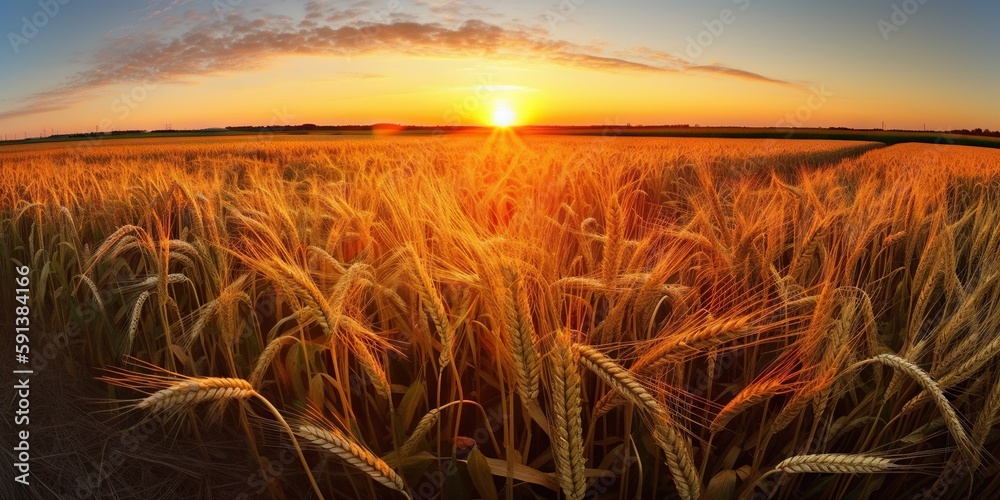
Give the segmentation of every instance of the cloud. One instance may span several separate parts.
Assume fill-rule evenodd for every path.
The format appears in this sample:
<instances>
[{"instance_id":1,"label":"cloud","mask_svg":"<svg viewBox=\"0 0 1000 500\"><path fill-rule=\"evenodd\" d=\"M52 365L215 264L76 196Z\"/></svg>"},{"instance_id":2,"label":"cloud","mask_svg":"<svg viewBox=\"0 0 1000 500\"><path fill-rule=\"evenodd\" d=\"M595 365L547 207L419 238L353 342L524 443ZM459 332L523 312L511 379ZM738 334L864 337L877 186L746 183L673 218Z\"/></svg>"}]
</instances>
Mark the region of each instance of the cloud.
<instances>
[{"instance_id":1,"label":"cloud","mask_svg":"<svg viewBox=\"0 0 1000 500\"><path fill-rule=\"evenodd\" d=\"M685 68L685 70L707 73L711 73L733 77L754 81L777 84L797 88L802 88L800 85L790 82L772 78L757 73L729 67L718 64L712 64L710 65L692 65Z\"/></svg>"},{"instance_id":2,"label":"cloud","mask_svg":"<svg viewBox=\"0 0 1000 500\"><path fill-rule=\"evenodd\" d=\"M305 18L303 22L303 26L316 26L322 23L334 23L358 20L373 9L369 0L362 0L345 7L335 5L329 1L321 0L315 0L305 4Z\"/></svg>"},{"instance_id":3,"label":"cloud","mask_svg":"<svg viewBox=\"0 0 1000 500\"><path fill-rule=\"evenodd\" d=\"M464 0L415 0L415 4L426 8L434 15L449 21L461 19L468 19L472 17L481 18L485 16L496 17L500 15L491 11L490 8L484 5L472 4Z\"/></svg>"},{"instance_id":4,"label":"cloud","mask_svg":"<svg viewBox=\"0 0 1000 500\"><path fill-rule=\"evenodd\" d=\"M586 46L551 38L546 31L535 27L504 27L478 20L468 20L458 24L413 21L410 17L394 12L374 12L379 22L356 21L334 26L326 21L338 13L354 18L367 10L367 2L357 2L344 10L316 0L306 6L306 17L298 21L282 16L263 16L248 20L240 12L231 12L224 16L201 17L180 34L169 35L156 30L110 39L99 51L90 67L73 75L57 87L31 95L17 108L0 113L0 119L69 107L98 89L120 84L189 82L209 75L260 69L280 57L302 55L349 57L380 53L402 54L417 57L461 57L510 62L517 61L545 62L568 67L601 71L663 73L692 71L789 86L795 84L747 71L720 65L694 65L672 55L644 47L604 56L600 47ZM453 7L466 7L462 2L451 2Z\"/></svg>"},{"instance_id":5,"label":"cloud","mask_svg":"<svg viewBox=\"0 0 1000 500\"><path fill-rule=\"evenodd\" d=\"M176 7L180 7L189 3L194 0L173 0L167 5L161 8L157 8L165 2L161 1L154 1L149 4L146 9L146 13L140 20L140 22L144 21L148 21L156 17L166 13Z\"/></svg>"}]
</instances>

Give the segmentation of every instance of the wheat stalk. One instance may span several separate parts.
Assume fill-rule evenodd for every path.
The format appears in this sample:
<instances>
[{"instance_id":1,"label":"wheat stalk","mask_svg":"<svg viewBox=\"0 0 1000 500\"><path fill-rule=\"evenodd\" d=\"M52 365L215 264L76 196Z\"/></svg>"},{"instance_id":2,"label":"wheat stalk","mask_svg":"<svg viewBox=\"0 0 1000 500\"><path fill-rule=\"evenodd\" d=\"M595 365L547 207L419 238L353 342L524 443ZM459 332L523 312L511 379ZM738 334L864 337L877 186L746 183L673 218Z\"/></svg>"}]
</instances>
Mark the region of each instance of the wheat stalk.
<instances>
[{"instance_id":1,"label":"wheat stalk","mask_svg":"<svg viewBox=\"0 0 1000 500\"><path fill-rule=\"evenodd\" d=\"M626 401L621 397L617 391L613 390L607 392L593 404L593 418L597 419L605 415Z\"/></svg>"},{"instance_id":2,"label":"wheat stalk","mask_svg":"<svg viewBox=\"0 0 1000 500\"><path fill-rule=\"evenodd\" d=\"M781 473L797 474L802 473L862 474L887 472L900 468L893 460L870 455L856 454L813 454L793 456L780 462L771 470L761 475L746 492L752 493L761 482L772 474Z\"/></svg>"},{"instance_id":3,"label":"wheat stalk","mask_svg":"<svg viewBox=\"0 0 1000 500\"><path fill-rule=\"evenodd\" d=\"M354 340L355 346L354 350L363 370L368 376L374 386L376 393L381 397L387 399L391 397L391 388L384 369L379 361L375 358L366 344L361 339L356 336L352 336Z\"/></svg>"},{"instance_id":4,"label":"wheat stalk","mask_svg":"<svg viewBox=\"0 0 1000 500\"><path fill-rule=\"evenodd\" d=\"M325 250L315 245L312 245L306 248L307 253L311 252L314 253L337 270L341 275L347 272L346 268L344 268L342 263L332 256Z\"/></svg>"},{"instance_id":5,"label":"wheat stalk","mask_svg":"<svg viewBox=\"0 0 1000 500\"><path fill-rule=\"evenodd\" d=\"M407 457L413 455L423 439L425 438L430 430L437 422L440 416L440 410L436 408L431 410L423 416L416 426L413 432L400 448L399 454L403 457Z\"/></svg>"},{"instance_id":6,"label":"wheat stalk","mask_svg":"<svg viewBox=\"0 0 1000 500\"><path fill-rule=\"evenodd\" d=\"M778 390L782 385L781 381L774 379L767 379L754 383L748 386L742 391L723 408L715 418L710 426L710 431L716 433L720 431L737 415L749 408L774 396Z\"/></svg>"},{"instance_id":7,"label":"wheat stalk","mask_svg":"<svg viewBox=\"0 0 1000 500\"><path fill-rule=\"evenodd\" d=\"M619 365L610 358L591 346L579 344L573 344L572 349L577 353L582 364L612 387L617 393L637 406L644 408L654 416L663 418L667 412L663 407L628 370Z\"/></svg>"},{"instance_id":8,"label":"wheat stalk","mask_svg":"<svg viewBox=\"0 0 1000 500\"><path fill-rule=\"evenodd\" d=\"M891 354L883 354L854 364L847 372L862 365L875 362L888 366L907 374L918 383L928 396L932 399L944 418L946 424L968 464L977 462L978 453L963 426L957 414L940 387L929 374L910 361Z\"/></svg>"},{"instance_id":9,"label":"wheat stalk","mask_svg":"<svg viewBox=\"0 0 1000 500\"><path fill-rule=\"evenodd\" d=\"M826 237L830 229L830 224L828 220L823 220L820 227L816 228L809 234L806 237L802 251L796 256L790 268L789 275L800 279L801 283L802 273L809 270L815 255L822 247L823 244L822 239Z\"/></svg>"},{"instance_id":10,"label":"wheat stalk","mask_svg":"<svg viewBox=\"0 0 1000 500\"><path fill-rule=\"evenodd\" d=\"M248 399L256 394L253 388L247 381L241 379L208 377L204 378L181 381L165 389L160 390L146 398L137 404L138 408L158 412L207 401L227 399Z\"/></svg>"},{"instance_id":11,"label":"wheat stalk","mask_svg":"<svg viewBox=\"0 0 1000 500\"><path fill-rule=\"evenodd\" d=\"M654 437L659 446L663 449L676 486L683 499L696 499L700 494L701 482L691 456L689 445L677 430L667 411L630 372L593 347L580 344L573 344L572 349L578 356L581 363L612 387L618 395L649 412L654 420Z\"/></svg>"},{"instance_id":12,"label":"wheat stalk","mask_svg":"<svg viewBox=\"0 0 1000 500\"><path fill-rule=\"evenodd\" d=\"M695 500L701 497L701 480L695 467L690 449L690 444L676 429L674 424L668 417L656 423L654 430L654 439L663 451L666 457L668 467L671 473L679 495L684 500Z\"/></svg>"},{"instance_id":13,"label":"wheat stalk","mask_svg":"<svg viewBox=\"0 0 1000 500\"><path fill-rule=\"evenodd\" d=\"M775 466L774 471L788 473L824 473L847 474L874 473L890 471L897 467L895 460L875 456L859 454L813 454L795 456L781 461Z\"/></svg>"},{"instance_id":14,"label":"wheat stalk","mask_svg":"<svg viewBox=\"0 0 1000 500\"><path fill-rule=\"evenodd\" d=\"M264 404L284 428L290 437L312 486L318 497L323 500L322 493L312 474L309 466L290 427L277 409L265 398L254 390L253 386L245 380L233 378L204 377L202 378L192 378L180 381L145 398L136 405L138 409L145 409L155 412L161 412L180 409L187 406L210 401L219 401L233 399L239 399L246 400L255 397Z\"/></svg>"},{"instance_id":15,"label":"wheat stalk","mask_svg":"<svg viewBox=\"0 0 1000 500\"><path fill-rule=\"evenodd\" d=\"M333 336L334 320L338 316L311 278L307 272L295 266L273 259L271 264L278 269L276 275L288 278L275 280L293 296L304 302L311 309L324 333L328 336Z\"/></svg>"},{"instance_id":16,"label":"wheat stalk","mask_svg":"<svg viewBox=\"0 0 1000 500\"><path fill-rule=\"evenodd\" d=\"M409 498L405 484L400 476L386 463L371 452L348 438L335 428L331 427L321 427L309 424L298 425L297 434L322 449L339 457L353 467L365 473L378 482L390 488L403 493Z\"/></svg>"},{"instance_id":17,"label":"wheat stalk","mask_svg":"<svg viewBox=\"0 0 1000 500\"><path fill-rule=\"evenodd\" d=\"M791 399L772 421L770 426L769 433L774 434L782 430L797 418L813 399L819 391L819 388L810 386L794 394Z\"/></svg>"},{"instance_id":18,"label":"wheat stalk","mask_svg":"<svg viewBox=\"0 0 1000 500\"><path fill-rule=\"evenodd\" d=\"M566 496L574 500L581 500L584 496L586 486L585 467L583 452L583 432L581 412L581 382L577 367L577 352L569 346L568 333L564 330L557 334L557 339L550 356L550 382L553 414L554 418L553 453L555 458L558 480Z\"/></svg>"},{"instance_id":19,"label":"wheat stalk","mask_svg":"<svg viewBox=\"0 0 1000 500\"><path fill-rule=\"evenodd\" d=\"M144 291L139 296L133 306L131 313L129 327L127 333L127 338L125 347L123 352L128 353L130 352L141 317L141 310L144 303L150 295L150 292Z\"/></svg>"},{"instance_id":20,"label":"wheat stalk","mask_svg":"<svg viewBox=\"0 0 1000 500\"><path fill-rule=\"evenodd\" d=\"M186 350L190 350L194 343L200 336L208 322L214 315L216 310L220 305L220 299L216 298L202 306L199 310L199 316L192 326L189 332L186 333L181 340L180 345Z\"/></svg>"},{"instance_id":21,"label":"wheat stalk","mask_svg":"<svg viewBox=\"0 0 1000 500\"><path fill-rule=\"evenodd\" d=\"M96 284L85 274L76 275L80 278L81 282L86 284L91 292L92 296L92 299L97 306L98 310L103 317L107 317L105 306Z\"/></svg>"},{"instance_id":22,"label":"wheat stalk","mask_svg":"<svg viewBox=\"0 0 1000 500\"><path fill-rule=\"evenodd\" d=\"M507 290L505 305L505 316L508 336L513 350L513 357L517 374L517 390L522 400L526 403L535 399L539 391L539 378L540 366L534 344L535 333L527 294L522 281L511 267L504 270L505 283Z\"/></svg>"},{"instance_id":23,"label":"wheat stalk","mask_svg":"<svg viewBox=\"0 0 1000 500\"><path fill-rule=\"evenodd\" d=\"M691 352L696 348L713 348L733 338L749 331L747 326L751 318L747 316L741 316L727 319L714 320L704 327L672 335L659 342L647 353L638 359L631 368L639 373L658 369L672 362L678 361L677 351Z\"/></svg>"},{"instance_id":24,"label":"wheat stalk","mask_svg":"<svg viewBox=\"0 0 1000 500\"><path fill-rule=\"evenodd\" d=\"M417 292L424 309L434 324L442 344L442 348L439 358L439 371L442 372L451 363L454 338L452 326L448 320L444 304L434 287L433 282L427 270L423 265L415 249L408 245L408 249L414 261L414 270L418 281Z\"/></svg>"},{"instance_id":25,"label":"wheat stalk","mask_svg":"<svg viewBox=\"0 0 1000 500\"><path fill-rule=\"evenodd\" d=\"M287 335L276 338L270 341L258 357L248 378L251 383L255 386L259 386L263 378L264 373L284 345L296 342L300 339Z\"/></svg>"},{"instance_id":26,"label":"wheat stalk","mask_svg":"<svg viewBox=\"0 0 1000 500\"><path fill-rule=\"evenodd\" d=\"M624 238L624 211L617 193L612 197L606 209L605 217L606 235L602 252L601 274L603 282L609 286L613 283L614 277L618 274L622 258L621 251Z\"/></svg>"},{"instance_id":27,"label":"wheat stalk","mask_svg":"<svg viewBox=\"0 0 1000 500\"><path fill-rule=\"evenodd\" d=\"M889 235L885 237L881 243L882 247L888 247L893 245L902 240L908 233L904 230Z\"/></svg>"},{"instance_id":28,"label":"wheat stalk","mask_svg":"<svg viewBox=\"0 0 1000 500\"><path fill-rule=\"evenodd\" d=\"M146 233L142 228L132 225L125 225L120 227L105 239L98 248L94 251L89 260L86 264L84 274L88 273L97 261L104 257L121 239L130 233L134 233L145 237Z\"/></svg>"},{"instance_id":29,"label":"wheat stalk","mask_svg":"<svg viewBox=\"0 0 1000 500\"><path fill-rule=\"evenodd\" d=\"M984 443L988 435L996 420L997 415L1000 410L1000 383L995 376L992 385L985 399L973 428L971 437L974 443L980 446Z\"/></svg>"}]
</instances>

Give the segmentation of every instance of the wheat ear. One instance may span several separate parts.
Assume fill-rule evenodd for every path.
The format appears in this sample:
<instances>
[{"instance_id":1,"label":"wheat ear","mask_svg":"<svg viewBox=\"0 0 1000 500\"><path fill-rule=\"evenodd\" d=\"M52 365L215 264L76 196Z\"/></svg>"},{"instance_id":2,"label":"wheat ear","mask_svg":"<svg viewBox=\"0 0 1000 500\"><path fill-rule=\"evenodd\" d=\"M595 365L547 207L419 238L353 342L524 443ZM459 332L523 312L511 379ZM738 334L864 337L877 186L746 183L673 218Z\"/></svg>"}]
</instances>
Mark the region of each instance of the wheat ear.
<instances>
[{"instance_id":1,"label":"wheat ear","mask_svg":"<svg viewBox=\"0 0 1000 500\"><path fill-rule=\"evenodd\" d=\"M524 402L532 401L537 397L539 390L539 366L537 353L533 344L535 333L531 318L531 312L526 291L522 281L513 269L505 269L504 275L507 294L505 302L505 313L508 336L513 350L513 356L517 373L517 391Z\"/></svg>"},{"instance_id":2,"label":"wheat ear","mask_svg":"<svg viewBox=\"0 0 1000 500\"><path fill-rule=\"evenodd\" d=\"M251 373L249 377L250 382L256 386L262 382L265 371L270 367L271 363L285 345L298 342L298 338L289 335L285 335L277 338L270 341L255 362Z\"/></svg>"},{"instance_id":3,"label":"wheat ear","mask_svg":"<svg viewBox=\"0 0 1000 500\"><path fill-rule=\"evenodd\" d=\"M667 463L680 497L685 500L695 500L701 497L701 481L694 464L688 442L676 429L674 423L668 419L658 421L654 431L654 439L664 452Z\"/></svg>"},{"instance_id":4,"label":"wheat ear","mask_svg":"<svg viewBox=\"0 0 1000 500\"><path fill-rule=\"evenodd\" d=\"M597 375L615 390L619 394L637 406L644 408L655 416L661 417L666 415L666 411L663 407L643 386L639 381L635 379L631 372L618 364L613 360L593 347L579 344L573 344L572 348L580 357L580 362L591 371Z\"/></svg>"},{"instance_id":5,"label":"wheat ear","mask_svg":"<svg viewBox=\"0 0 1000 500\"><path fill-rule=\"evenodd\" d=\"M772 474L781 473L821 473L844 474L865 474L887 472L898 467L893 460L875 456L858 454L811 454L791 457L780 462L771 470L760 476L748 492L753 493L757 485Z\"/></svg>"},{"instance_id":6,"label":"wheat ear","mask_svg":"<svg viewBox=\"0 0 1000 500\"><path fill-rule=\"evenodd\" d=\"M710 431L716 433L720 431L737 415L749 408L772 397L782 385L780 381L772 379L767 379L748 386L726 405L715 418L710 426Z\"/></svg>"},{"instance_id":7,"label":"wheat ear","mask_svg":"<svg viewBox=\"0 0 1000 500\"><path fill-rule=\"evenodd\" d=\"M417 293L425 311L429 315L435 326L442 345L442 349L439 358L439 371L443 373L444 369L451 363L454 338L454 332L447 316L447 312L443 302L435 288L429 273L423 265L416 251L412 246L407 246L414 260L414 268L416 277L418 281Z\"/></svg>"},{"instance_id":8,"label":"wheat ear","mask_svg":"<svg viewBox=\"0 0 1000 500\"><path fill-rule=\"evenodd\" d=\"M940 387L929 374L910 361L891 354L882 354L869 359L857 362L847 372L862 365L874 362L896 369L911 376L932 399L944 418L946 425L956 441L959 449L968 463L976 463L978 455L972 442L965 430L957 414Z\"/></svg>"},{"instance_id":9,"label":"wheat ear","mask_svg":"<svg viewBox=\"0 0 1000 500\"><path fill-rule=\"evenodd\" d=\"M569 346L568 332L562 331L558 336L550 357L552 401L554 420L553 450L556 461L557 476L561 487L568 499L579 500L584 497L586 485L585 470L585 463L583 455L583 432L581 412L581 381L576 364L577 352Z\"/></svg>"},{"instance_id":10,"label":"wheat ear","mask_svg":"<svg viewBox=\"0 0 1000 500\"><path fill-rule=\"evenodd\" d=\"M312 474L311 470L291 429L285 420L275 407L265 398L254 390L252 385L245 380L232 378L206 377L180 381L169 387L152 394L137 404L137 408L160 412L208 401L219 401L229 399L248 399L255 397L264 404L284 428L290 437L312 486L319 499L324 499L322 493Z\"/></svg>"},{"instance_id":11,"label":"wheat ear","mask_svg":"<svg viewBox=\"0 0 1000 500\"><path fill-rule=\"evenodd\" d=\"M339 457L353 467L365 473L378 482L392 489L402 492L409 498L405 484L400 476L395 473L387 463L375 456L372 452L349 439L338 430L331 427L321 428L315 425L304 424L298 427L297 432L303 438L326 451Z\"/></svg>"},{"instance_id":12,"label":"wheat ear","mask_svg":"<svg viewBox=\"0 0 1000 500\"><path fill-rule=\"evenodd\" d=\"M629 371L593 347L574 343L572 348L579 357L581 363L607 383L622 397L651 413L655 422L654 437L657 443L663 449L676 486L681 497L685 499L697 499L701 492L700 479L694 465L687 442L677 430L667 411Z\"/></svg>"},{"instance_id":13,"label":"wheat ear","mask_svg":"<svg viewBox=\"0 0 1000 500\"><path fill-rule=\"evenodd\" d=\"M689 353L696 349L709 349L714 348L740 335L749 332L748 328L751 318L747 316L715 320L699 329L688 331L678 335L672 335L657 344L647 353L638 359L632 367L636 371L644 373L647 371L659 369L670 363L683 359L678 352Z\"/></svg>"},{"instance_id":14,"label":"wheat ear","mask_svg":"<svg viewBox=\"0 0 1000 500\"><path fill-rule=\"evenodd\" d=\"M141 310L144 303L150 295L149 291L145 291L140 294L132 308L126 343L123 353L127 354L130 352L141 317L140 316Z\"/></svg>"},{"instance_id":15,"label":"wheat ear","mask_svg":"<svg viewBox=\"0 0 1000 500\"><path fill-rule=\"evenodd\" d=\"M138 409L147 409L154 412L159 412L207 401L227 399L248 399L256 393L253 388L247 381L240 379L209 377L199 379L185 380L152 394L137 404Z\"/></svg>"},{"instance_id":16,"label":"wheat ear","mask_svg":"<svg viewBox=\"0 0 1000 500\"><path fill-rule=\"evenodd\" d=\"M401 457L407 457L413 455L416 451L421 442L427 435L430 430L437 422L440 416L440 410L436 408L431 410L423 416L416 426L413 432L407 440L402 445L399 452Z\"/></svg>"},{"instance_id":17,"label":"wheat ear","mask_svg":"<svg viewBox=\"0 0 1000 500\"><path fill-rule=\"evenodd\" d=\"M893 469L897 466L893 460L876 456L857 454L815 454L795 456L784 460L775 466L774 471L789 473L824 473L847 474L872 473L885 472Z\"/></svg>"}]
</instances>

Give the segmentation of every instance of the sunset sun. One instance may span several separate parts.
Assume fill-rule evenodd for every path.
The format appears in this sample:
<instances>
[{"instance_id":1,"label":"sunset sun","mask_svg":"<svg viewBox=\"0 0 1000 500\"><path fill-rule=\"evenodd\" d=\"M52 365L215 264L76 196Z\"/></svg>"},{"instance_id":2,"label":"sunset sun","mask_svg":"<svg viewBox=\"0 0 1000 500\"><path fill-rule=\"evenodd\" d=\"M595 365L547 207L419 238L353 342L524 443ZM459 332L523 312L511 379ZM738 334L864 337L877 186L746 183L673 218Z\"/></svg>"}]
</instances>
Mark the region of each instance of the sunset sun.
<instances>
[{"instance_id":1,"label":"sunset sun","mask_svg":"<svg viewBox=\"0 0 1000 500\"><path fill-rule=\"evenodd\" d=\"M516 115L514 111L506 101L498 101L495 105L492 115L492 122L495 127L508 127L514 124L516 120Z\"/></svg>"}]
</instances>

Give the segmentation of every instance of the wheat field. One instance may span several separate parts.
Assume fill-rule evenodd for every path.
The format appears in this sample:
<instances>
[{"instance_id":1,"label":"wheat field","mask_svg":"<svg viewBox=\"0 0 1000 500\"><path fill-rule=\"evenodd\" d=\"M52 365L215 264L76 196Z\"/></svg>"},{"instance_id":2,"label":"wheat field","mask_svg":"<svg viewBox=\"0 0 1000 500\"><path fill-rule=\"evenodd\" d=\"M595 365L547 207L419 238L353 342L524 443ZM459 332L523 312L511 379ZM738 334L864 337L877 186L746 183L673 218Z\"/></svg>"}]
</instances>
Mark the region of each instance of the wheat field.
<instances>
[{"instance_id":1,"label":"wheat field","mask_svg":"<svg viewBox=\"0 0 1000 500\"><path fill-rule=\"evenodd\" d=\"M949 498L1000 491L1000 335L1000 152L957 146L820 141L527 136L497 133L487 136L125 140L80 147L46 145L0 148L0 279L13 283L14 266L31 266L34 355L47 363L38 370L38 474L49 492L68 498L128 497L309 498ZM116 444L140 432L141 447ZM124 450L120 461L109 458L108 447Z\"/></svg>"}]
</instances>

